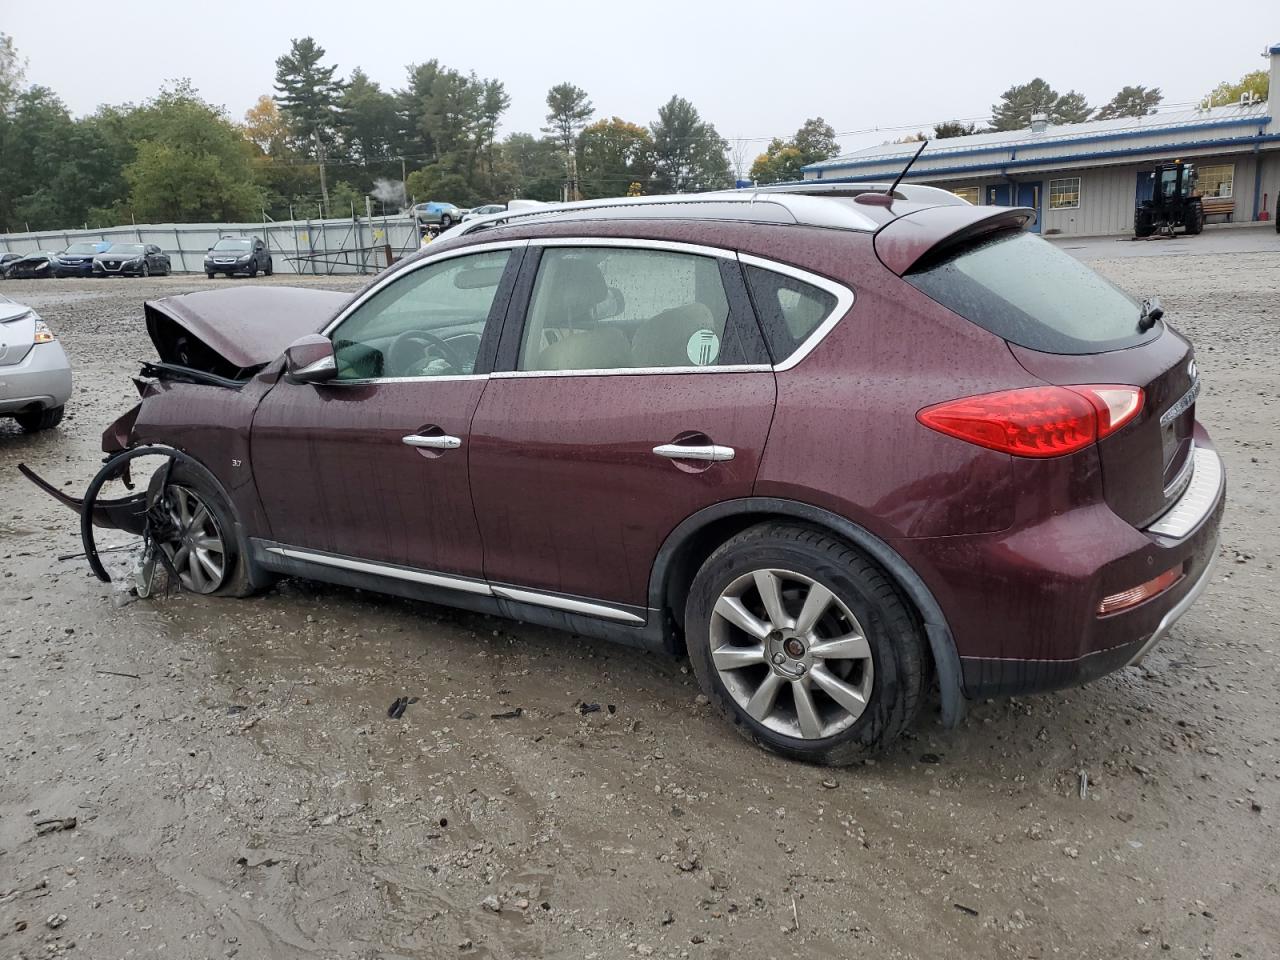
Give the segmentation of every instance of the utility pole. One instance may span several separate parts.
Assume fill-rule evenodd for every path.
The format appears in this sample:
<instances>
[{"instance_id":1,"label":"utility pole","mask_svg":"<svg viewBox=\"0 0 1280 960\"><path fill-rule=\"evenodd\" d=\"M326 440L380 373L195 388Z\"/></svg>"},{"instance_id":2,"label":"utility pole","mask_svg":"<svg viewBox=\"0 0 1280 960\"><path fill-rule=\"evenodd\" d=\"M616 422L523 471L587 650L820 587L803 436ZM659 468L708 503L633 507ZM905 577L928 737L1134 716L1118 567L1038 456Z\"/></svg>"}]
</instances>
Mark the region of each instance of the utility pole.
<instances>
[{"instance_id":1,"label":"utility pole","mask_svg":"<svg viewBox=\"0 0 1280 960\"><path fill-rule=\"evenodd\" d=\"M325 166L325 154L318 128L314 128L313 133L319 169L319 173L324 212L322 212L322 218L327 215L329 204L329 198L327 190L327 186Z\"/></svg>"}]
</instances>

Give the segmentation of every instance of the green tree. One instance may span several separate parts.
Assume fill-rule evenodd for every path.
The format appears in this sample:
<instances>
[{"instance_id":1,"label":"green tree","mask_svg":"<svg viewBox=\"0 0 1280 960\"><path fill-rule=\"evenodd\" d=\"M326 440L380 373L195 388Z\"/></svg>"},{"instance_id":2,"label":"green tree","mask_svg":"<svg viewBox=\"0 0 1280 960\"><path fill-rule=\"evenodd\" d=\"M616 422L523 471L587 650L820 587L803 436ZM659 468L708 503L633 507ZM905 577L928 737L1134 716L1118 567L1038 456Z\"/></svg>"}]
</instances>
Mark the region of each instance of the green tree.
<instances>
[{"instance_id":1,"label":"green tree","mask_svg":"<svg viewBox=\"0 0 1280 960\"><path fill-rule=\"evenodd\" d=\"M821 117L807 119L793 137L792 142L806 158L806 164L833 158L839 154L839 146L835 138L835 129Z\"/></svg>"},{"instance_id":2,"label":"green tree","mask_svg":"<svg viewBox=\"0 0 1280 960\"><path fill-rule=\"evenodd\" d=\"M245 114L243 132L251 148L256 181L262 189L266 209L274 219L292 219L294 214L307 216L314 212L319 186L317 172L307 161L306 156L298 147L289 122L270 95L263 95Z\"/></svg>"},{"instance_id":3,"label":"green tree","mask_svg":"<svg viewBox=\"0 0 1280 960\"><path fill-rule=\"evenodd\" d=\"M702 120L698 112L690 102L674 95L658 112L658 119L651 125L655 154L655 179L659 190L674 193L719 189L732 185L732 176L726 154L727 144L710 123Z\"/></svg>"},{"instance_id":4,"label":"green tree","mask_svg":"<svg viewBox=\"0 0 1280 960\"><path fill-rule=\"evenodd\" d=\"M1250 93L1260 100L1267 100L1269 93L1269 76L1267 71L1260 69L1246 73L1238 82L1224 81L1216 86L1206 97L1210 106L1214 106L1238 103L1243 94Z\"/></svg>"},{"instance_id":5,"label":"green tree","mask_svg":"<svg viewBox=\"0 0 1280 960\"><path fill-rule=\"evenodd\" d=\"M992 105L992 129L998 131L1022 129L1029 126L1032 115L1039 113L1047 114L1050 123L1061 124L1082 122L1088 119L1092 111L1083 94L1073 91L1060 95L1042 78L1037 77L1028 83L1014 85L1003 93L999 102Z\"/></svg>"},{"instance_id":6,"label":"green tree","mask_svg":"<svg viewBox=\"0 0 1280 960\"><path fill-rule=\"evenodd\" d=\"M966 136L981 132L973 122L949 121L937 124L934 128L934 139L942 139Z\"/></svg>"},{"instance_id":7,"label":"green tree","mask_svg":"<svg viewBox=\"0 0 1280 960\"><path fill-rule=\"evenodd\" d=\"M262 194L255 182L250 147L241 129L224 116L223 111L201 100L187 83L180 83L132 112L127 121L137 144L136 158L123 171L130 188L129 204L136 219L145 222L224 222L258 218L262 211Z\"/></svg>"},{"instance_id":8,"label":"green tree","mask_svg":"<svg viewBox=\"0 0 1280 960\"><path fill-rule=\"evenodd\" d=\"M18 54L12 37L0 31L0 113L8 112L22 89L22 85L25 75L25 61Z\"/></svg>"},{"instance_id":9,"label":"green tree","mask_svg":"<svg viewBox=\"0 0 1280 960\"><path fill-rule=\"evenodd\" d=\"M651 134L645 127L614 117L609 120L602 120L584 127L578 138L577 154L580 189L585 199L627 195L633 184L641 184L641 190L650 183L654 169L654 147Z\"/></svg>"},{"instance_id":10,"label":"green tree","mask_svg":"<svg viewBox=\"0 0 1280 960\"><path fill-rule=\"evenodd\" d=\"M557 141L566 156L574 151L578 135L594 113L594 108L586 91L566 81L551 87L546 98L548 111L546 115L547 125L541 130Z\"/></svg>"},{"instance_id":11,"label":"green tree","mask_svg":"<svg viewBox=\"0 0 1280 960\"><path fill-rule=\"evenodd\" d=\"M1163 98L1160 88L1148 88L1141 85L1125 86L1109 101L1098 110L1095 119L1103 120L1125 117L1138 117L1154 114Z\"/></svg>"},{"instance_id":12,"label":"green tree","mask_svg":"<svg viewBox=\"0 0 1280 960\"><path fill-rule=\"evenodd\" d=\"M494 193L494 197L519 198L547 201L559 200L564 174L563 154L559 146L551 139L541 139L526 133L513 133L503 141L498 152L498 182L502 186Z\"/></svg>"},{"instance_id":13,"label":"green tree","mask_svg":"<svg viewBox=\"0 0 1280 960\"><path fill-rule=\"evenodd\" d=\"M834 157L839 151L834 129L820 117L807 120L790 140L786 141L776 137L771 141L765 152L757 157L751 168L750 176L753 181L763 184L796 181L803 179L802 171L804 166Z\"/></svg>"},{"instance_id":14,"label":"green tree","mask_svg":"<svg viewBox=\"0 0 1280 960\"><path fill-rule=\"evenodd\" d=\"M299 139L310 141L318 167L322 193L326 207L328 203L325 163L328 151L335 141L338 118L338 103L344 85L334 77L338 66L321 64L326 51L309 36L291 40L290 51L276 60L276 98Z\"/></svg>"},{"instance_id":15,"label":"green tree","mask_svg":"<svg viewBox=\"0 0 1280 960\"><path fill-rule=\"evenodd\" d=\"M434 163L409 173L406 183L409 195L418 202L434 201L441 202L450 202L463 206L469 206L476 202L477 198L467 180L458 172L440 163Z\"/></svg>"},{"instance_id":16,"label":"green tree","mask_svg":"<svg viewBox=\"0 0 1280 960\"><path fill-rule=\"evenodd\" d=\"M337 132L350 157L365 165L387 160L399 136L399 121L396 96L385 91L360 68L355 68L347 82L337 106Z\"/></svg>"}]
</instances>

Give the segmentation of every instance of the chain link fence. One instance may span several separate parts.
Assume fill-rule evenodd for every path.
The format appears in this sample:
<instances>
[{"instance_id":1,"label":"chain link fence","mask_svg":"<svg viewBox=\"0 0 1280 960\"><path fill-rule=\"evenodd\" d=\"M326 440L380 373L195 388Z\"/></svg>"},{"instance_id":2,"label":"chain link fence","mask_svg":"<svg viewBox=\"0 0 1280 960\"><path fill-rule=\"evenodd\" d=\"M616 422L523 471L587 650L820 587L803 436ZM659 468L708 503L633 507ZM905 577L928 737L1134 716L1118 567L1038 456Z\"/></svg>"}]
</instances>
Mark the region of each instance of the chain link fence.
<instances>
[{"instance_id":1,"label":"chain link fence","mask_svg":"<svg viewBox=\"0 0 1280 960\"><path fill-rule=\"evenodd\" d=\"M156 224L124 226L92 230L66 230L0 234L0 249L23 255L41 251L60 251L79 241L136 242L157 244L170 257L173 272L202 273L206 250L223 237L262 237L271 252L275 273L321 275L375 273L419 248L420 239L416 222L411 215L394 216L214 224Z\"/></svg>"}]
</instances>

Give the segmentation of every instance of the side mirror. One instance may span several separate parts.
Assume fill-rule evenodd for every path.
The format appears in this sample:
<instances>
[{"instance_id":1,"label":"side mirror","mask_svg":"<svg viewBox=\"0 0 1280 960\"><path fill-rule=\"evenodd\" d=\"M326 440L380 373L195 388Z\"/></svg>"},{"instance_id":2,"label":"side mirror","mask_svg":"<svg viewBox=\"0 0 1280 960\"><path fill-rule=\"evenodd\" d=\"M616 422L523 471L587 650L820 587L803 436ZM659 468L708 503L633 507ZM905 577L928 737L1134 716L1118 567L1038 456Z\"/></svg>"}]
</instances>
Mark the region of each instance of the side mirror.
<instances>
[{"instance_id":1,"label":"side mirror","mask_svg":"<svg viewBox=\"0 0 1280 960\"><path fill-rule=\"evenodd\" d=\"M286 374L291 381L298 383L321 383L333 379L337 373L336 361L332 342L327 338L318 334L309 334L298 339L285 350Z\"/></svg>"}]
</instances>

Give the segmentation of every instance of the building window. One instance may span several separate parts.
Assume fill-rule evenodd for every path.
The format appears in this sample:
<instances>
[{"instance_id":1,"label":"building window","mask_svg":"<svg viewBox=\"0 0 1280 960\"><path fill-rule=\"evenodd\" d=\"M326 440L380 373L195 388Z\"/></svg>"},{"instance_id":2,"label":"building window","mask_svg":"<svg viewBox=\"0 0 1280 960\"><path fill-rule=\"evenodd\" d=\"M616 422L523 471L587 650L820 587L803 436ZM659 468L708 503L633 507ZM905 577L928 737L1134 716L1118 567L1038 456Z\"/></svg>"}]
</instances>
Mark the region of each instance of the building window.
<instances>
[{"instance_id":1,"label":"building window","mask_svg":"<svg viewBox=\"0 0 1280 960\"><path fill-rule=\"evenodd\" d=\"M1197 194L1204 198L1232 198L1234 164L1216 164L1202 166L1198 168L1197 185Z\"/></svg>"},{"instance_id":2,"label":"building window","mask_svg":"<svg viewBox=\"0 0 1280 960\"><path fill-rule=\"evenodd\" d=\"M975 186L969 186L951 189L952 193L970 203L976 205L980 204L979 193L979 187Z\"/></svg>"},{"instance_id":3,"label":"building window","mask_svg":"<svg viewBox=\"0 0 1280 960\"><path fill-rule=\"evenodd\" d=\"M1080 205L1081 180L1078 176L1073 178L1056 179L1050 181L1049 202L1050 209L1078 209Z\"/></svg>"}]
</instances>

